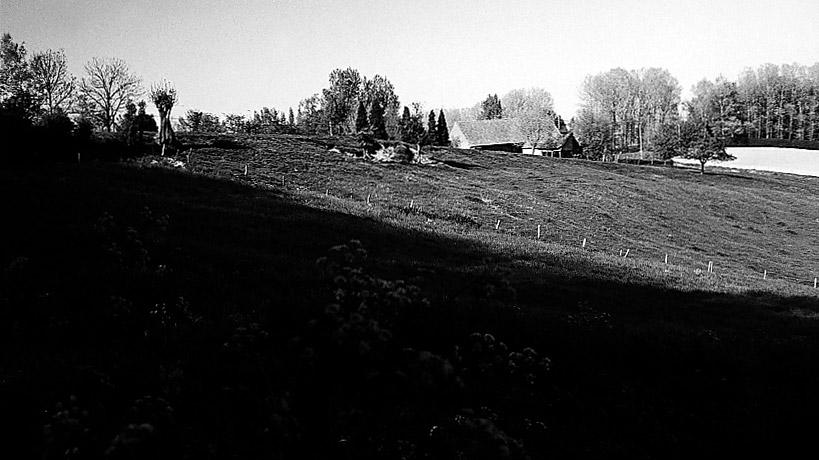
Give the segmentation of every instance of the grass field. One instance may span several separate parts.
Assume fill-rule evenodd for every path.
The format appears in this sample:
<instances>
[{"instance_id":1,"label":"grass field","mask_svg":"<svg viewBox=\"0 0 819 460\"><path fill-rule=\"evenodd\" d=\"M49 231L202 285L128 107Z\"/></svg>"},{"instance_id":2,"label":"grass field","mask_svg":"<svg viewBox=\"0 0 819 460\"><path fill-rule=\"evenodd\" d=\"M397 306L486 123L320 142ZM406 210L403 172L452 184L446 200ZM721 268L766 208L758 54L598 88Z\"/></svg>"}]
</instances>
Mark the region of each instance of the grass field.
<instances>
[{"instance_id":1,"label":"grass field","mask_svg":"<svg viewBox=\"0 0 819 460\"><path fill-rule=\"evenodd\" d=\"M767 171L819 177L819 150L799 148L767 147L727 147L727 152L735 157L735 160L722 162L714 162L710 165L730 169L753 170L763 172ZM677 163L699 166L698 161L694 160L674 159Z\"/></svg>"},{"instance_id":2,"label":"grass field","mask_svg":"<svg viewBox=\"0 0 819 460\"><path fill-rule=\"evenodd\" d=\"M655 458L775 453L810 442L819 401L819 342L816 232L819 227L819 178L731 173L700 175L693 171L439 149L437 166L374 164L326 151L331 144L351 149L353 140L278 136L251 138L187 138L182 170L151 164L155 156L121 164L98 163L22 166L0 172L7 237L2 248L3 326L2 409L15 423L10 435L25 444L28 455L54 459L69 451L85 457L136 457L411 458Z\"/></svg>"}]
</instances>

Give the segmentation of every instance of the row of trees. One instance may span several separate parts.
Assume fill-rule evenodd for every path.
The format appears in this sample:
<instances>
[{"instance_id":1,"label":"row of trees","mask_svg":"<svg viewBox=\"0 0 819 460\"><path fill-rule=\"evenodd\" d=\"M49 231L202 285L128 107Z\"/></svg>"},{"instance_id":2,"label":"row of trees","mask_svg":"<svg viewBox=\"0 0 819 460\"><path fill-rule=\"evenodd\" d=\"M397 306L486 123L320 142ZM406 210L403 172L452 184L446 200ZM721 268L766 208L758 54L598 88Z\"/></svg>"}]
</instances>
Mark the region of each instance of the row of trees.
<instances>
[{"instance_id":1,"label":"row of trees","mask_svg":"<svg viewBox=\"0 0 819 460\"><path fill-rule=\"evenodd\" d=\"M173 140L170 128L170 111L176 99L175 89L167 82L163 82L150 89L149 96L156 105L160 115L160 125L145 111L146 105L145 100L134 102L144 94L141 79L130 70L125 62L119 59L104 59L94 58L84 66L85 74L80 80L69 72L66 57L62 50L47 50L34 53L30 59L24 43L16 43L7 32L0 42L0 106L5 116L17 119L27 123L44 124L54 123L65 124L69 113L76 113L79 117L78 124L85 124L110 132L117 130L123 133L127 141L135 138L134 132L159 129L165 140Z\"/></svg>"},{"instance_id":2,"label":"row of trees","mask_svg":"<svg viewBox=\"0 0 819 460\"><path fill-rule=\"evenodd\" d=\"M439 145L448 145L448 128L446 118L442 110L436 118L434 111L430 111L424 124L424 112L419 102L403 108L399 115L401 105L392 83L385 77L379 75L369 78L360 74L358 70L351 68L333 70L329 76L328 87L300 102L296 118L296 127L302 132L313 134L347 134L367 132L380 139L399 139L406 142Z\"/></svg>"},{"instance_id":3,"label":"row of trees","mask_svg":"<svg viewBox=\"0 0 819 460\"><path fill-rule=\"evenodd\" d=\"M720 136L724 138L771 139L809 141L819 140L819 62L809 67L797 64L786 64L779 66L772 64L765 64L756 69L746 69L735 82L720 77L713 81L705 79L694 85L692 99L686 105L690 117L716 124Z\"/></svg>"},{"instance_id":4,"label":"row of trees","mask_svg":"<svg viewBox=\"0 0 819 460\"><path fill-rule=\"evenodd\" d=\"M652 68L628 71L619 67L603 73L587 76L581 88L581 107L573 123L573 127L583 143L588 155L606 156L638 149L642 151L648 146L652 145L657 134L665 124L678 122L679 118L679 109L681 90L679 83L666 69Z\"/></svg>"}]
</instances>

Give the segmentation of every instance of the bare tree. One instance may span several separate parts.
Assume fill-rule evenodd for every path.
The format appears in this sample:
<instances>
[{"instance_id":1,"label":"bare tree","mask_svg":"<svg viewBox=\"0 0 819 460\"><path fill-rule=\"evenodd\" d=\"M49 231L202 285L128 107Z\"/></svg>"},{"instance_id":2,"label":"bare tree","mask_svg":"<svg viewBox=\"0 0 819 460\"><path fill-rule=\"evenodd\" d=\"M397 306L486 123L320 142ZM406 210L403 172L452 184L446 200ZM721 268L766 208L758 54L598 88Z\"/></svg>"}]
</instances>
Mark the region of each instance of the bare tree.
<instances>
[{"instance_id":1,"label":"bare tree","mask_svg":"<svg viewBox=\"0 0 819 460\"><path fill-rule=\"evenodd\" d=\"M559 136L555 123L555 116L553 108L553 99L549 92L540 88L529 88L512 90L501 98L503 105L503 116L518 119L520 130L533 152L541 145L553 145Z\"/></svg>"},{"instance_id":2,"label":"bare tree","mask_svg":"<svg viewBox=\"0 0 819 460\"><path fill-rule=\"evenodd\" d=\"M126 63L119 59L102 59L94 58L85 65L86 76L80 83L80 93L85 96L100 124L108 131L112 131L117 115L124 109L127 102L136 98L142 94L141 81L138 77L130 72Z\"/></svg>"},{"instance_id":3,"label":"bare tree","mask_svg":"<svg viewBox=\"0 0 819 460\"><path fill-rule=\"evenodd\" d=\"M163 80L162 82L152 85L150 93L151 98L158 110L160 117L160 122L159 141L162 146L162 155L164 156L166 146L173 144L175 139L170 119L171 111L177 100L177 94L176 90L170 82Z\"/></svg>"},{"instance_id":4,"label":"bare tree","mask_svg":"<svg viewBox=\"0 0 819 460\"><path fill-rule=\"evenodd\" d=\"M47 50L33 54L30 67L35 87L41 98L44 109L51 115L58 110L66 111L69 105L76 86L76 78L68 72L64 51Z\"/></svg>"}]
</instances>

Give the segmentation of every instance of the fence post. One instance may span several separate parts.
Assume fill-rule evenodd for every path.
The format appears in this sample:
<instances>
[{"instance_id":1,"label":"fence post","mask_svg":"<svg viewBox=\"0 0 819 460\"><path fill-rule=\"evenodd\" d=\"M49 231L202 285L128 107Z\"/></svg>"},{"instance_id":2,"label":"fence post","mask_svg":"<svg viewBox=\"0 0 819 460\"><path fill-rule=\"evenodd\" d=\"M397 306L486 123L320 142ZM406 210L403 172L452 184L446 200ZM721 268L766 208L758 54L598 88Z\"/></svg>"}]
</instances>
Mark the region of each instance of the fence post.
<instances>
[{"instance_id":1,"label":"fence post","mask_svg":"<svg viewBox=\"0 0 819 460\"><path fill-rule=\"evenodd\" d=\"M500 228L499 227L501 221L499 220L498 220L495 227L496 230Z\"/></svg>"},{"instance_id":2,"label":"fence post","mask_svg":"<svg viewBox=\"0 0 819 460\"><path fill-rule=\"evenodd\" d=\"M664 263L667 264L668 264L668 255L666 252L665 256L665 260Z\"/></svg>"},{"instance_id":3,"label":"fence post","mask_svg":"<svg viewBox=\"0 0 819 460\"><path fill-rule=\"evenodd\" d=\"M623 257L626 258L628 257L630 250L630 249L629 247L626 251L626 252Z\"/></svg>"},{"instance_id":4,"label":"fence post","mask_svg":"<svg viewBox=\"0 0 819 460\"><path fill-rule=\"evenodd\" d=\"M766 280L767 278L767 270L764 270L763 276L763 280Z\"/></svg>"},{"instance_id":5,"label":"fence post","mask_svg":"<svg viewBox=\"0 0 819 460\"><path fill-rule=\"evenodd\" d=\"M541 236L541 225L538 225L537 228L537 239L539 240Z\"/></svg>"},{"instance_id":6,"label":"fence post","mask_svg":"<svg viewBox=\"0 0 819 460\"><path fill-rule=\"evenodd\" d=\"M585 248L586 244L586 240L587 242L586 238L584 238L582 244L582 248Z\"/></svg>"},{"instance_id":7,"label":"fence post","mask_svg":"<svg viewBox=\"0 0 819 460\"><path fill-rule=\"evenodd\" d=\"M244 167L244 176L247 176L248 174L248 167L247 163Z\"/></svg>"},{"instance_id":8,"label":"fence post","mask_svg":"<svg viewBox=\"0 0 819 460\"><path fill-rule=\"evenodd\" d=\"M818 288L817 287L817 283L818 285L817 281L819 280L819 277L815 277L814 280L814 289Z\"/></svg>"},{"instance_id":9,"label":"fence post","mask_svg":"<svg viewBox=\"0 0 819 460\"><path fill-rule=\"evenodd\" d=\"M414 201L412 198L410 204L409 208L412 209L414 205Z\"/></svg>"},{"instance_id":10,"label":"fence post","mask_svg":"<svg viewBox=\"0 0 819 460\"><path fill-rule=\"evenodd\" d=\"M370 194L368 194L366 201L367 204L370 205Z\"/></svg>"}]
</instances>

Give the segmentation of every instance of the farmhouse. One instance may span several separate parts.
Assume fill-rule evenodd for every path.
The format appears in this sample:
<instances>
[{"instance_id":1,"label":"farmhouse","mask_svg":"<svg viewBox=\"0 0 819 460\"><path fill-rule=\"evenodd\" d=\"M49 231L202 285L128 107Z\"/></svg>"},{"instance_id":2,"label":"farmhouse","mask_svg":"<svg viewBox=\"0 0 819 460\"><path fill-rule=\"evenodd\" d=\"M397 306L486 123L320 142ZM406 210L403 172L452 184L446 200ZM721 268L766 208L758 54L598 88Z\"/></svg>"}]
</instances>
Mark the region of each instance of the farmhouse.
<instances>
[{"instance_id":1,"label":"farmhouse","mask_svg":"<svg viewBox=\"0 0 819 460\"><path fill-rule=\"evenodd\" d=\"M454 147L532 154L540 156L576 157L582 155L582 148L571 131L561 133L556 126L548 124L554 131L547 137L553 140L539 143L532 150L532 145L527 139L522 129L520 120L515 118L467 121L457 121L450 132L450 139Z\"/></svg>"}]
</instances>

